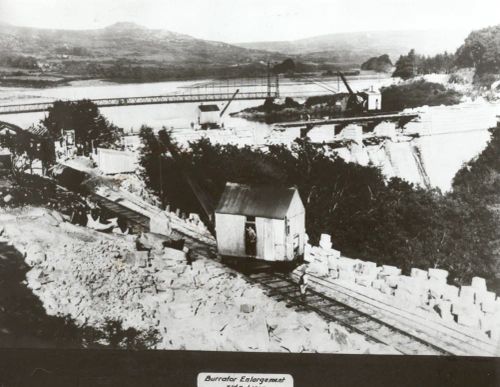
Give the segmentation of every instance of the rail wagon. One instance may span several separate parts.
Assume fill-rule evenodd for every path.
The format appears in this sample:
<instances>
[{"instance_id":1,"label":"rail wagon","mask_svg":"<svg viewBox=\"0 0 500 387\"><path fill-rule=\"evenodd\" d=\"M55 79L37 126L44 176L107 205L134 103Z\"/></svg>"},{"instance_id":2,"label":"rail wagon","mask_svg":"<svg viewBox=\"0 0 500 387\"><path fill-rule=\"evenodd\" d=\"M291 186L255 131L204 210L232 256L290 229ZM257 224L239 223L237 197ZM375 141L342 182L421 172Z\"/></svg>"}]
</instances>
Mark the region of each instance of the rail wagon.
<instances>
[{"instance_id":1,"label":"rail wagon","mask_svg":"<svg viewBox=\"0 0 500 387\"><path fill-rule=\"evenodd\" d=\"M251 186L232 183L227 183L224 191L215 210L215 226L218 252L223 258L252 259L274 262L292 262L303 256L305 241L305 210L297 188L276 187L268 186Z\"/></svg>"}]
</instances>

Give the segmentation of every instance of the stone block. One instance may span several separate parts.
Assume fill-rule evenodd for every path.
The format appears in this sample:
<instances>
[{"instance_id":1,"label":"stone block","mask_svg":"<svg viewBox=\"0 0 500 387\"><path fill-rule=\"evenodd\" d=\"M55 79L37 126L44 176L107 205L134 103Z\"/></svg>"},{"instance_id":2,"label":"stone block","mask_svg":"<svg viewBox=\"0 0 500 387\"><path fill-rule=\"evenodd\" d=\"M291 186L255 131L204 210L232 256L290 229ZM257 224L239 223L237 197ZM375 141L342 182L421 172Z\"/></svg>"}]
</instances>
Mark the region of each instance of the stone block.
<instances>
[{"instance_id":1,"label":"stone block","mask_svg":"<svg viewBox=\"0 0 500 387\"><path fill-rule=\"evenodd\" d=\"M375 289L380 290L380 289L385 282L381 279L376 279L372 281L372 287Z\"/></svg>"},{"instance_id":2,"label":"stone block","mask_svg":"<svg viewBox=\"0 0 500 387\"><path fill-rule=\"evenodd\" d=\"M339 271L349 271L353 272L356 265L359 261L354 259L344 257L340 257L339 259L338 257L338 265Z\"/></svg>"},{"instance_id":3,"label":"stone block","mask_svg":"<svg viewBox=\"0 0 500 387\"><path fill-rule=\"evenodd\" d=\"M381 273L385 275L400 275L402 270L394 266L387 265L383 265L382 267L382 271Z\"/></svg>"},{"instance_id":4,"label":"stone block","mask_svg":"<svg viewBox=\"0 0 500 387\"><path fill-rule=\"evenodd\" d=\"M240 311L243 313L250 313L254 311L255 307L254 305L248 304L241 304L240 307Z\"/></svg>"},{"instance_id":5,"label":"stone block","mask_svg":"<svg viewBox=\"0 0 500 387\"><path fill-rule=\"evenodd\" d=\"M412 267L410 276L414 278L418 278L423 280L428 278L428 272L424 270L416 268L413 268Z\"/></svg>"},{"instance_id":6,"label":"stone block","mask_svg":"<svg viewBox=\"0 0 500 387\"><path fill-rule=\"evenodd\" d=\"M393 295L394 293L394 289L391 287L385 282L384 281L380 287L380 291L385 294L389 295Z\"/></svg>"},{"instance_id":7,"label":"stone block","mask_svg":"<svg viewBox=\"0 0 500 387\"><path fill-rule=\"evenodd\" d=\"M327 264L329 269L332 270L338 270L338 258L336 257L329 256L327 260Z\"/></svg>"},{"instance_id":8,"label":"stone block","mask_svg":"<svg viewBox=\"0 0 500 387\"><path fill-rule=\"evenodd\" d=\"M456 315L463 314L468 314L473 315L471 314L477 313L477 308L474 304L470 303L464 301L459 299L458 301L454 302L452 302L451 307L452 313Z\"/></svg>"},{"instance_id":9,"label":"stone block","mask_svg":"<svg viewBox=\"0 0 500 387\"><path fill-rule=\"evenodd\" d=\"M357 267L357 271L358 271L362 274L372 274L376 275L378 271L377 265L375 262L367 261L361 261L356 265Z\"/></svg>"},{"instance_id":10,"label":"stone block","mask_svg":"<svg viewBox=\"0 0 500 387\"><path fill-rule=\"evenodd\" d=\"M479 328L480 324L480 316L477 312L471 313L467 313L463 312L465 313L459 313L457 316L457 320L458 324L469 327L474 328Z\"/></svg>"},{"instance_id":11,"label":"stone block","mask_svg":"<svg viewBox=\"0 0 500 387\"><path fill-rule=\"evenodd\" d=\"M183 251L168 247L163 248L163 257L168 260L181 261L186 261L186 255L184 251Z\"/></svg>"},{"instance_id":12,"label":"stone block","mask_svg":"<svg viewBox=\"0 0 500 387\"><path fill-rule=\"evenodd\" d=\"M353 271L345 270L339 270L338 279L342 281L355 282L355 276Z\"/></svg>"},{"instance_id":13,"label":"stone block","mask_svg":"<svg viewBox=\"0 0 500 387\"><path fill-rule=\"evenodd\" d=\"M493 313L495 310L495 300L496 296L495 293L487 291L483 291L481 292L477 292L476 295L476 301L475 299L476 304L480 305L482 311L484 312Z\"/></svg>"},{"instance_id":14,"label":"stone block","mask_svg":"<svg viewBox=\"0 0 500 387\"><path fill-rule=\"evenodd\" d=\"M441 280L430 279L428 282L427 286L429 291L430 296L436 299L441 299L443 295L446 291L446 287L449 286L445 283L442 283Z\"/></svg>"},{"instance_id":15,"label":"stone block","mask_svg":"<svg viewBox=\"0 0 500 387\"><path fill-rule=\"evenodd\" d=\"M334 270L330 269L329 272L329 277L332 279L338 279L339 275L339 274L338 270Z\"/></svg>"},{"instance_id":16,"label":"stone block","mask_svg":"<svg viewBox=\"0 0 500 387\"><path fill-rule=\"evenodd\" d=\"M451 301L443 300L439 300L436 304L439 311L440 315L449 314L451 314L452 307L452 303Z\"/></svg>"},{"instance_id":17,"label":"stone block","mask_svg":"<svg viewBox=\"0 0 500 387\"><path fill-rule=\"evenodd\" d=\"M319 246L324 249L331 249L332 245L331 240L331 236L328 234L321 234L320 239Z\"/></svg>"},{"instance_id":18,"label":"stone block","mask_svg":"<svg viewBox=\"0 0 500 387\"><path fill-rule=\"evenodd\" d=\"M446 283L446 280L449 274L448 271L442 269L430 268L428 271L429 279L439 281L445 283Z\"/></svg>"},{"instance_id":19,"label":"stone block","mask_svg":"<svg viewBox=\"0 0 500 387\"><path fill-rule=\"evenodd\" d=\"M396 288L398 286L399 280L399 276L395 275L388 275L390 276L386 276L385 279L386 284L392 288Z\"/></svg>"},{"instance_id":20,"label":"stone block","mask_svg":"<svg viewBox=\"0 0 500 387\"><path fill-rule=\"evenodd\" d=\"M477 293L478 292L486 292L487 290L486 281L484 278L478 277L473 277L471 283L471 287L475 289Z\"/></svg>"},{"instance_id":21,"label":"stone block","mask_svg":"<svg viewBox=\"0 0 500 387\"><path fill-rule=\"evenodd\" d=\"M470 286L461 286L460 288L460 292L459 296L462 301L469 303L474 303L475 301L475 289Z\"/></svg>"},{"instance_id":22,"label":"stone block","mask_svg":"<svg viewBox=\"0 0 500 387\"><path fill-rule=\"evenodd\" d=\"M308 272L319 276L328 276L329 272L328 266L326 263L322 263L317 261L310 263L308 266Z\"/></svg>"},{"instance_id":23,"label":"stone block","mask_svg":"<svg viewBox=\"0 0 500 387\"><path fill-rule=\"evenodd\" d=\"M361 277L356 277L355 282L359 285L367 287L370 287L372 283L373 279L373 278L365 276L359 276Z\"/></svg>"},{"instance_id":24,"label":"stone block","mask_svg":"<svg viewBox=\"0 0 500 387\"><path fill-rule=\"evenodd\" d=\"M455 301L458 299L459 295L459 289L457 286L451 285L445 285L443 288L443 292L442 297L443 299L451 301Z\"/></svg>"}]
</instances>

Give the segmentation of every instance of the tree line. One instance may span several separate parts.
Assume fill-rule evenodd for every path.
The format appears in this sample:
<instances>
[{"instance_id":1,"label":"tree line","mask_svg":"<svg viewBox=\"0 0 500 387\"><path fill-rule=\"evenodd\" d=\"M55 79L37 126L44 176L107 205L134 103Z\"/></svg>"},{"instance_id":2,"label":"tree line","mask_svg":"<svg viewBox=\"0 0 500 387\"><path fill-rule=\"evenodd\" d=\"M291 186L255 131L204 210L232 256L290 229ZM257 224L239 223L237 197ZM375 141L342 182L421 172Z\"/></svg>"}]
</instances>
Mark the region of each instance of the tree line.
<instances>
[{"instance_id":1,"label":"tree line","mask_svg":"<svg viewBox=\"0 0 500 387\"><path fill-rule=\"evenodd\" d=\"M500 25L498 25L471 32L462 45L457 49L455 53L449 53L445 52L434 56L425 56L417 54L414 49L410 50L407 55L401 55L395 64L396 67L393 76L408 79L420 74L439 73L450 73L458 68L473 67L475 70L475 82L480 83L491 83L498 78L500 71Z\"/></svg>"}]
</instances>

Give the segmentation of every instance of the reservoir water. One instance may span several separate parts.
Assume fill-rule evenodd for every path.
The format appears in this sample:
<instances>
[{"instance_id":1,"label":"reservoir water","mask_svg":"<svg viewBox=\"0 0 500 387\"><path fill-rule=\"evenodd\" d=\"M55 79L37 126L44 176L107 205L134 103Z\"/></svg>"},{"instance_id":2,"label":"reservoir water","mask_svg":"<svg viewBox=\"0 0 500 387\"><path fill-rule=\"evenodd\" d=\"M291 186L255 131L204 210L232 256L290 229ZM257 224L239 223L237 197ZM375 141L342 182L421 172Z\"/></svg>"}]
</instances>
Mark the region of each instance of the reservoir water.
<instances>
[{"instance_id":1,"label":"reservoir water","mask_svg":"<svg viewBox=\"0 0 500 387\"><path fill-rule=\"evenodd\" d=\"M418 153L430 184L446 191L450 189L452 178L463 163L478 155L486 145L490 135L487 129L496 125L496 115L500 114L500 104L493 104L482 100L449 107L437 107L414 109L421 113L420 122L408 124L408 129L419 132L422 136L412 141L411 147L418 149ZM136 84L118 84L95 81L88 82L82 81L66 86L43 89L0 87L0 105L22 103L48 102L60 99L69 99L144 96L178 93L189 93L192 87L203 87L212 83L212 80L202 81L165 82ZM148 105L102 108L102 113L112 122L128 131L137 131L143 124L159 129L164 126L180 131L184 130L189 131L192 122L196 122L196 113L197 103ZM236 112L248 107L260 105L263 101L234 101L229 107L223 120L226 128L234 128L251 132L254 142L261 143L273 130L272 126L229 116L230 112ZM330 94L328 89L346 91L344 85L335 77L322 80L321 85L301 80L293 80L285 79L280 81L280 92L281 96L296 95ZM347 78L353 90L361 91L372 87L376 89L395 83L396 79L383 75L368 74ZM34 124L44 117L45 113L26 113L14 115L0 115L0 119L24 127ZM391 163L400 165L393 165L394 174L416 183L422 183L423 177L411 171L404 172L406 159L393 152ZM265 85L252 85L252 80L240 80L243 85L239 90L265 91ZM331 133L328 128L318 128L311 132L312 139L321 140ZM227 102L218 102L222 108ZM224 88L224 82L218 86ZM225 91L233 92L234 88Z\"/></svg>"}]
</instances>

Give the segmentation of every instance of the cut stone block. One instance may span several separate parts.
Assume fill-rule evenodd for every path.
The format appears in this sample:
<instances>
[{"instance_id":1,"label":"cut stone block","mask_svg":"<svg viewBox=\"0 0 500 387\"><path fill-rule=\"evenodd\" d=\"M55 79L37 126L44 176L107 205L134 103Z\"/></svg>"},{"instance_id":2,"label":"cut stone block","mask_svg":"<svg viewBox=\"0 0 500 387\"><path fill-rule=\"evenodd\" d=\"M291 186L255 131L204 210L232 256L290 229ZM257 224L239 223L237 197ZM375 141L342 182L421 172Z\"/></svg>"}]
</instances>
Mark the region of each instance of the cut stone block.
<instances>
[{"instance_id":1,"label":"cut stone block","mask_svg":"<svg viewBox=\"0 0 500 387\"><path fill-rule=\"evenodd\" d=\"M355 280L356 283L362 286L368 287L372 285L371 284L373 280L373 278L365 276L360 276L362 277L357 277Z\"/></svg>"},{"instance_id":2,"label":"cut stone block","mask_svg":"<svg viewBox=\"0 0 500 387\"><path fill-rule=\"evenodd\" d=\"M331 240L331 236L328 234L321 234L320 239L319 246L322 248L327 249L331 249L332 245Z\"/></svg>"},{"instance_id":3,"label":"cut stone block","mask_svg":"<svg viewBox=\"0 0 500 387\"><path fill-rule=\"evenodd\" d=\"M458 324L469 327L474 328L479 328L480 322L479 324L480 319L479 318L480 316L476 313L468 314L470 313L461 313L457 315L457 320Z\"/></svg>"},{"instance_id":4,"label":"cut stone block","mask_svg":"<svg viewBox=\"0 0 500 387\"><path fill-rule=\"evenodd\" d=\"M484 278L478 277L474 277L472 278L471 287L473 288L478 292L486 292L487 290L486 281Z\"/></svg>"},{"instance_id":5,"label":"cut stone block","mask_svg":"<svg viewBox=\"0 0 500 387\"><path fill-rule=\"evenodd\" d=\"M372 287L375 289L380 290L380 289L383 283L384 284L386 283L381 279L376 279L372 281Z\"/></svg>"},{"instance_id":6,"label":"cut stone block","mask_svg":"<svg viewBox=\"0 0 500 387\"><path fill-rule=\"evenodd\" d=\"M400 275L402 270L394 266L387 265L383 265L382 268L382 274L389 275Z\"/></svg>"},{"instance_id":7,"label":"cut stone block","mask_svg":"<svg viewBox=\"0 0 500 387\"><path fill-rule=\"evenodd\" d=\"M337 270L338 268L338 259L335 257L328 257L327 263L330 270Z\"/></svg>"},{"instance_id":8,"label":"cut stone block","mask_svg":"<svg viewBox=\"0 0 500 387\"><path fill-rule=\"evenodd\" d=\"M254 305L248 304L243 304L241 305L240 306L240 311L243 313L250 313L254 311L255 307Z\"/></svg>"},{"instance_id":9,"label":"cut stone block","mask_svg":"<svg viewBox=\"0 0 500 387\"><path fill-rule=\"evenodd\" d=\"M385 280L386 284L392 288L396 288L398 285L399 281L399 277L396 275L390 275L385 278Z\"/></svg>"},{"instance_id":10,"label":"cut stone block","mask_svg":"<svg viewBox=\"0 0 500 387\"><path fill-rule=\"evenodd\" d=\"M473 304L475 300L475 289L470 286L461 286L460 289L460 294L459 296L462 301Z\"/></svg>"},{"instance_id":11,"label":"cut stone block","mask_svg":"<svg viewBox=\"0 0 500 387\"><path fill-rule=\"evenodd\" d=\"M428 271L429 279L437 280L446 283L446 280L449 274L448 271L442 269L430 268Z\"/></svg>"},{"instance_id":12,"label":"cut stone block","mask_svg":"<svg viewBox=\"0 0 500 387\"><path fill-rule=\"evenodd\" d=\"M353 271L348 271L340 270L339 273L338 279L342 281L355 282L355 276Z\"/></svg>"},{"instance_id":13,"label":"cut stone block","mask_svg":"<svg viewBox=\"0 0 500 387\"><path fill-rule=\"evenodd\" d=\"M329 272L328 265L324 263L321 263L316 261L311 263L308 266L308 272L320 276L328 276Z\"/></svg>"},{"instance_id":14,"label":"cut stone block","mask_svg":"<svg viewBox=\"0 0 500 387\"><path fill-rule=\"evenodd\" d=\"M459 288L453 285L445 285L443 288L443 293L442 295L443 299L451 301L455 301L458 299L459 295Z\"/></svg>"},{"instance_id":15,"label":"cut stone block","mask_svg":"<svg viewBox=\"0 0 500 387\"><path fill-rule=\"evenodd\" d=\"M353 272L356 265L359 261L354 259L344 257L340 257L339 259L338 257L338 267L340 271L349 271Z\"/></svg>"},{"instance_id":16,"label":"cut stone block","mask_svg":"<svg viewBox=\"0 0 500 387\"><path fill-rule=\"evenodd\" d=\"M441 299L443 295L446 291L446 287L449 286L444 283L444 284L439 280L429 280L428 283L428 287L430 296L436 299Z\"/></svg>"},{"instance_id":17,"label":"cut stone block","mask_svg":"<svg viewBox=\"0 0 500 387\"><path fill-rule=\"evenodd\" d=\"M392 289L387 283L383 282L381 286L380 287L380 291L385 294L389 295L393 295L394 293L393 287Z\"/></svg>"},{"instance_id":18,"label":"cut stone block","mask_svg":"<svg viewBox=\"0 0 500 387\"><path fill-rule=\"evenodd\" d=\"M163 248L163 257L167 259L167 260L186 261L186 259L185 252L183 251L168 247Z\"/></svg>"},{"instance_id":19,"label":"cut stone block","mask_svg":"<svg viewBox=\"0 0 500 387\"><path fill-rule=\"evenodd\" d=\"M427 279L428 277L428 272L424 270L416 268L412 268L411 271L411 277L423 279Z\"/></svg>"},{"instance_id":20,"label":"cut stone block","mask_svg":"<svg viewBox=\"0 0 500 387\"><path fill-rule=\"evenodd\" d=\"M456 315L462 314L467 315L472 315L478 313L477 307L474 304L465 302L459 299L459 301L451 303L451 307L452 313Z\"/></svg>"}]
</instances>

